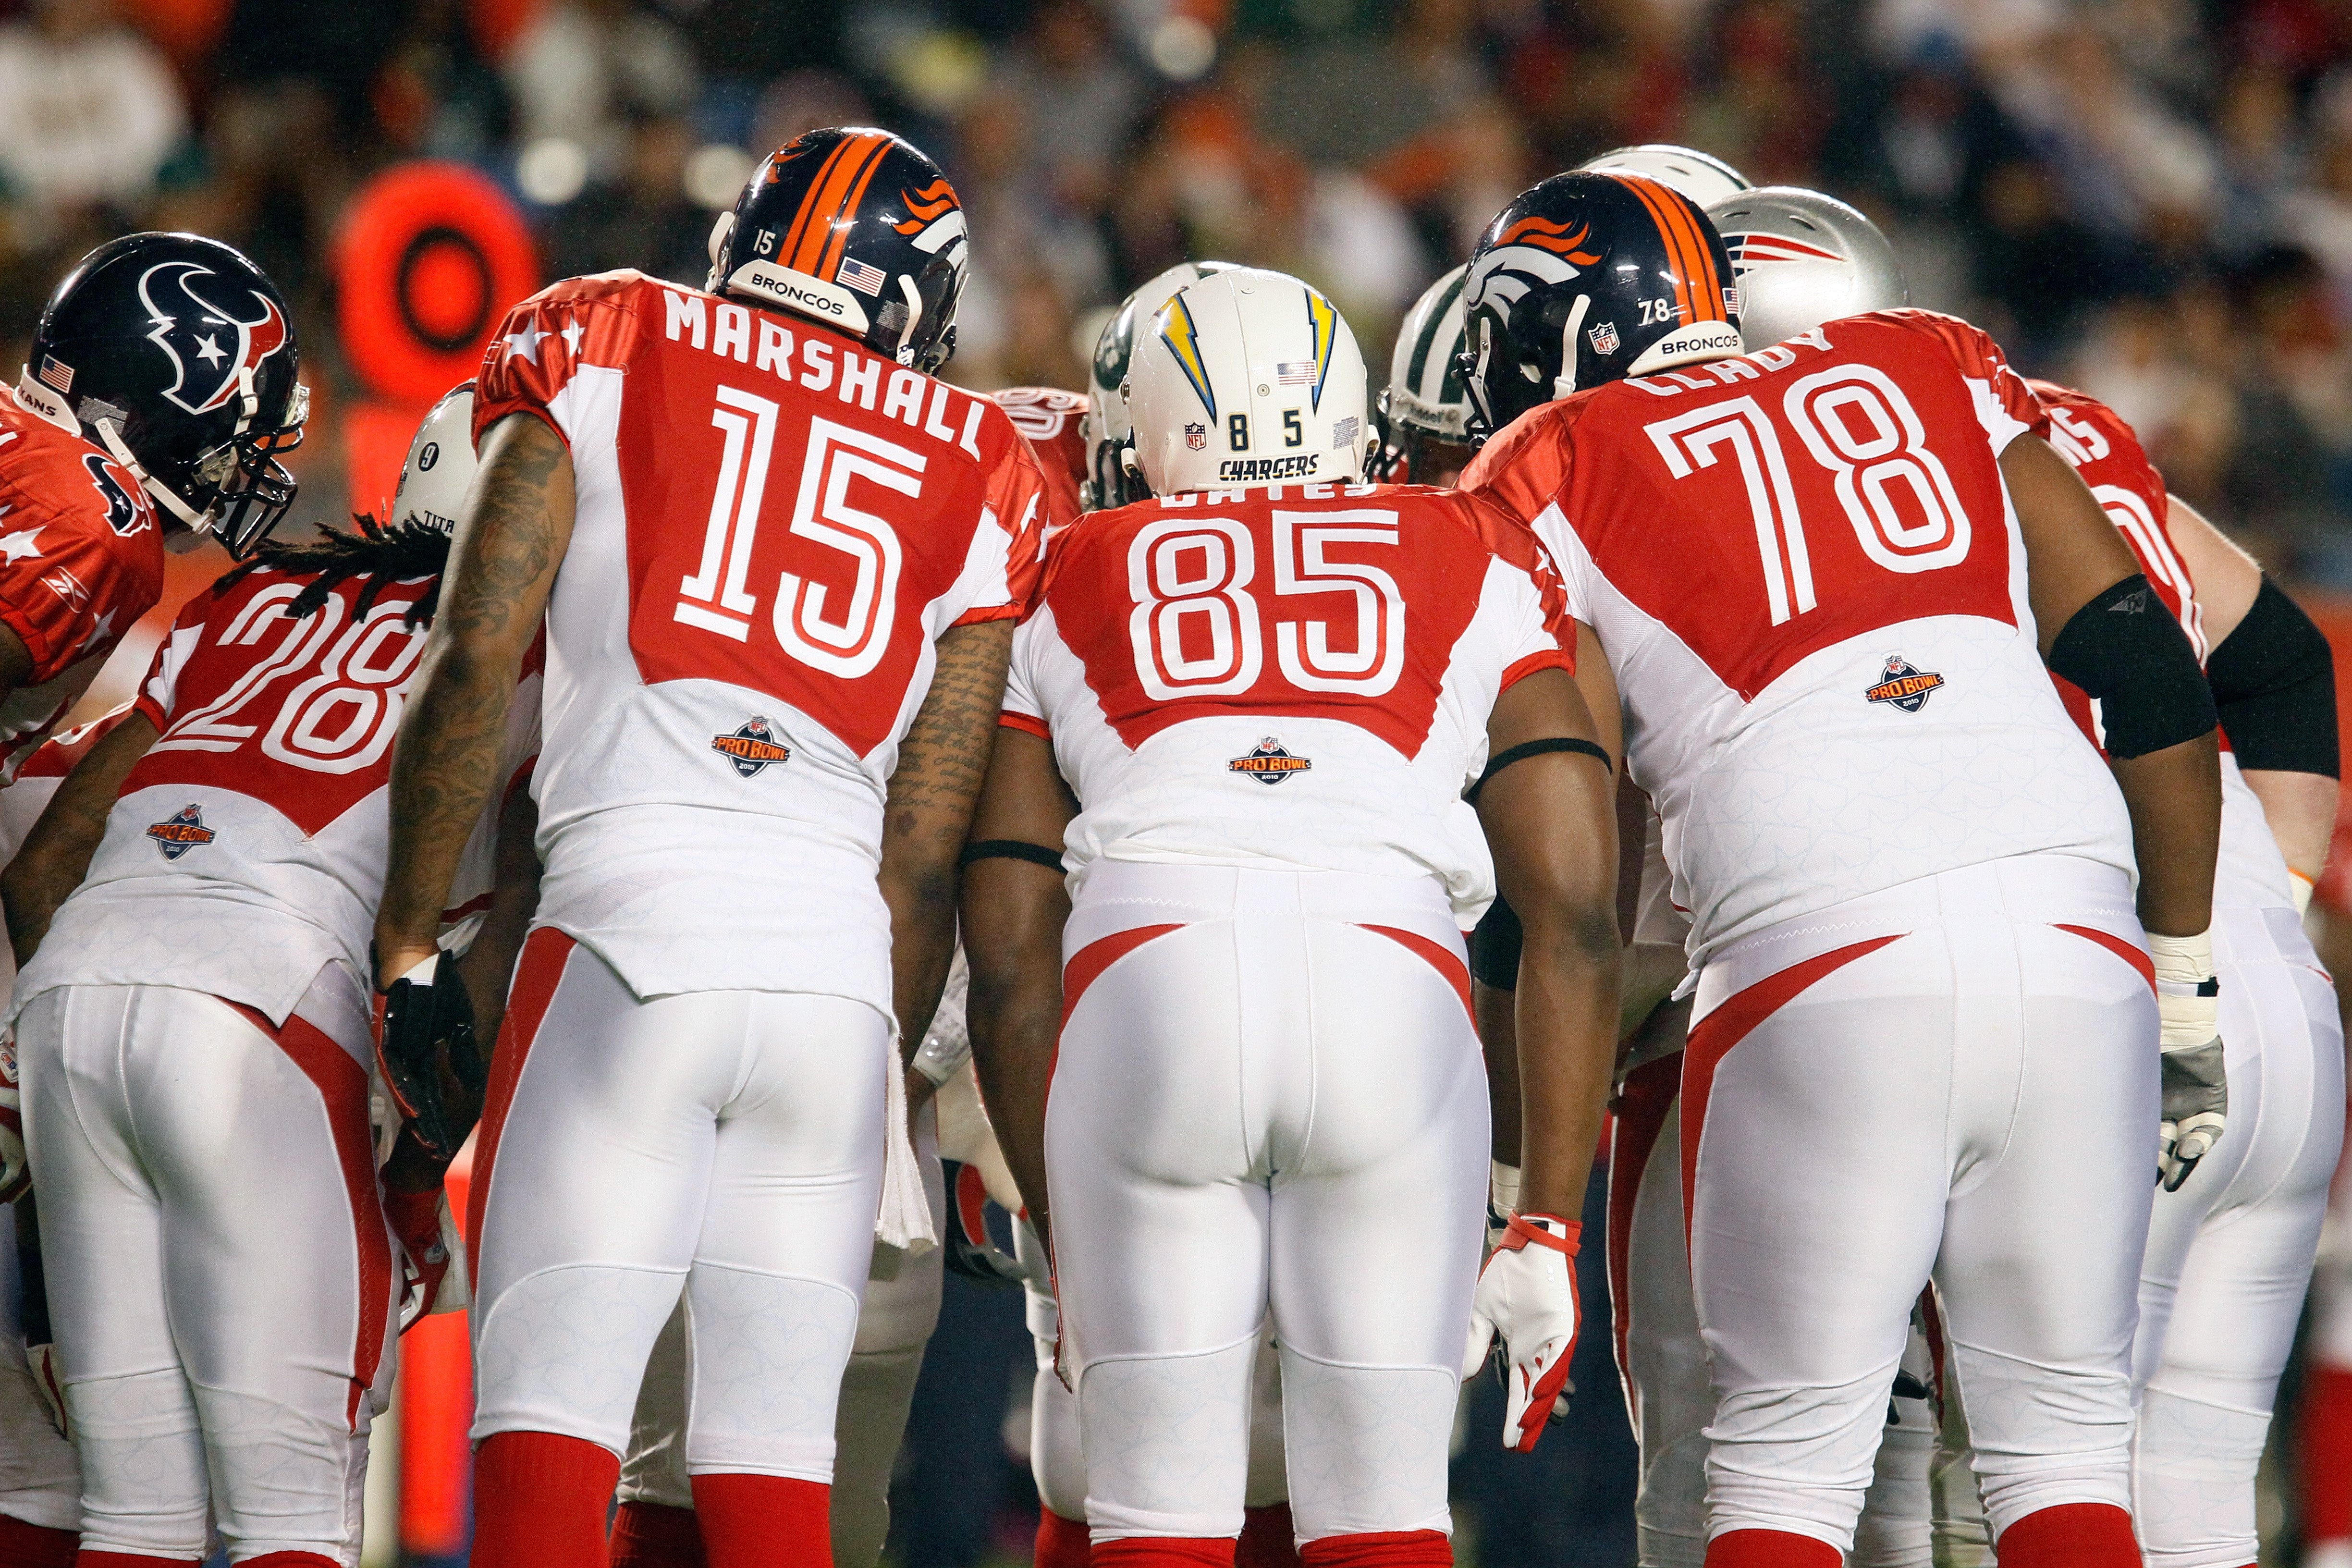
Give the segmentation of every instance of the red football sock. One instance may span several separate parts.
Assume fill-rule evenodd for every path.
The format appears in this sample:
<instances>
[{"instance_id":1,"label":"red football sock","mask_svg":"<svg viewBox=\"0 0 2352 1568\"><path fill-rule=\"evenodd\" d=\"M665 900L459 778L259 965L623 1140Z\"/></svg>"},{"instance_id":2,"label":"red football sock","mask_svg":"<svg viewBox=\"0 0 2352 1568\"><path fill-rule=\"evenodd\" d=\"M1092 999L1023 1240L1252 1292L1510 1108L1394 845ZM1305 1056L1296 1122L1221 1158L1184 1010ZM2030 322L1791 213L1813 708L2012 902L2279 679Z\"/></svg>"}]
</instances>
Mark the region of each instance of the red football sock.
<instances>
[{"instance_id":1,"label":"red football sock","mask_svg":"<svg viewBox=\"0 0 2352 1568\"><path fill-rule=\"evenodd\" d=\"M1732 1531L1708 1541L1705 1559L1706 1568L1841 1568L1843 1557L1834 1546L1815 1538L1791 1532L1757 1529Z\"/></svg>"},{"instance_id":2,"label":"red football sock","mask_svg":"<svg viewBox=\"0 0 2352 1568\"><path fill-rule=\"evenodd\" d=\"M2305 1542L2352 1538L2352 1370L2315 1365L2306 1373L2303 1386L2298 1433L2303 1489L2303 1532Z\"/></svg>"},{"instance_id":3,"label":"red football sock","mask_svg":"<svg viewBox=\"0 0 2352 1568\"><path fill-rule=\"evenodd\" d=\"M236 1568L341 1568L335 1559L324 1554L302 1551L278 1551L245 1560Z\"/></svg>"},{"instance_id":4,"label":"red football sock","mask_svg":"<svg viewBox=\"0 0 2352 1568\"><path fill-rule=\"evenodd\" d=\"M1129 1537L1093 1544L1091 1558L1093 1568L1234 1568L1236 1538Z\"/></svg>"},{"instance_id":5,"label":"red football sock","mask_svg":"<svg viewBox=\"0 0 2352 1568\"><path fill-rule=\"evenodd\" d=\"M706 1568L706 1560L697 1514L688 1509L636 1500L619 1505L608 1542L610 1568Z\"/></svg>"},{"instance_id":6,"label":"red football sock","mask_svg":"<svg viewBox=\"0 0 2352 1568\"><path fill-rule=\"evenodd\" d=\"M0 1513L0 1568L74 1568L79 1539L78 1531L51 1529L39 1526Z\"/></svg>"},{"instance_id":7,"label":"red football sock","mask_svg":"<svg viewBox=\"0 0 2352 1568\"><path fill-rule=\"evenodd\" d=\"M1307 1568L1452 1568L1451 1540L1443 1531L1425 1531L1366 1532L1322 1538L1305 1542L1297 1553Z\"/></svg>"},{"instance_id":8,"label":"red football sock","mask_svg":"<svg viewBox=\"0 0 2352 1568\"><path fill-rule=\"evenodd\" d=\"M691 1483L704 1549L711 1568L831 1568L828 1486L803 1479L732 1472L694 1475Z\"/></svg>"},{"instance_id":9,"label":"red football sock","mask_svg":"<svg viewBox=\"0 0 2352 1568\"><path fill-rule=\"evenodd\" d=\"M469 1568L606 1568L605 1521L620 1466L615 1455L583 1439L535 1431L509 1431L493 1435L478 1445L475 1455L475 1527Z\"/></svg>"},{"instance_id":10,"label":"red football sock","mask_svg":"<svg viewBox=\"0 0 2352 1568\"><path fill-rule=\"evenodd\" d=\"M1287 1501L1245 1510L1244 1528L1238 1540L1235 1556L1236 1568L1300 1568L1301 1558L1295 1538L1295 1525Z\"/></svg>"},{"instance_id":11,"label":"red football sock","mask_svg":"<svg viewBox=\"0 0 2352 1568\"><path fill-rule=\"evenodd\" d=\"M2041 1509L2020 1519L1998 1537L1995 1553L2000 1568L2141 1568L2142 1558L2127 1511L2107 1504L2073 1503Z\"/></svg>"},{"instance_id":12,"label":"red football sock","mask_svg":"<svg viewBox=\"0 0 2352 1568\"><path fill-rule=\"evenodd\" d=\"M1091 1544L1089 1527L1082 1521L1072 1521L1041 1507L1034 1552L1034 1568L1090 1568Z\"/></svg>"},{"instance_id":13,"label":"red football sock","mask_svg":"<svg viewBox=\"0 0 2352 1568\"><path fill-rule=\"evenodd\" d=\"M95 1551L79 1552L74 1561L76 1568L201 1568L203 1559L163 1558L146 1555Z\"/></svg>"}]
</instances>

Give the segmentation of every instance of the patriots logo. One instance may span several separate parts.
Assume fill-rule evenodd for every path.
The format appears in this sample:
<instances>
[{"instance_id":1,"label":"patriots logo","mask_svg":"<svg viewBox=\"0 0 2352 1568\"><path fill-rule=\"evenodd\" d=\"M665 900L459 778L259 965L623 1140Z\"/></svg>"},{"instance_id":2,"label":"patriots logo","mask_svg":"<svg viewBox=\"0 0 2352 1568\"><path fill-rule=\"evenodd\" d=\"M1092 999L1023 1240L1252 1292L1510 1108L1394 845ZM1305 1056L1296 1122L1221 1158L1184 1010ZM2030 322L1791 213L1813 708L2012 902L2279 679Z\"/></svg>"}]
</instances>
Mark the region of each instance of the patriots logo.
<instances>
[{"instance_id":1,"label":"patriots logo","mask_svg":"<svg viewBox=\"0 0 2352 1568\"><path fill-rule=\"evenodd\" d=\"M219 278L211 268L193 260L163 261L142 276L138 289L152 329L147 336L174 363L175 380L163 394L173 405L189 414L204 414L224 405L238 387L241 372L257 372L263 361L285 348L290 336L288 323L277 304L255 290L245 291L260 313L247 320L198 293L198 280Z\"/></svg>"},{"instance_id":2,"label":"patriots logo","mask_svg":"<svg viewBox=\"0 0 2352 1568\"><path fill-rule=\"evenodd\" d=\"M167 861L175 861L192 848L210 844L217 838L216 830L204 825L199 805L191 804L163 821L150 825L144 831Z\"/></svg>"},{"instance_id":3,"label":"patriots logo","mask_svg":"<svg viewBox=\"0 0 2352 1568\"><path fill-rule=\"evenodd\" d=\"M1838 254L1803 240L1774 235L1759 233L1723 236L1736 275L1743 274L1760 264L1788 262L1841 262Z\"/></svg>"},{"instance_id":4,"label":"patriots logo","mask_svg":"<svg viewBox=\"0 0 2352 1568\"><path fill-rule=\"evenodd\" d=\"M152 525L152 517L136 500L111 461L98 452L84 453L82 461L107 509L107 521L117 536L130 537Z\"/></svg>"}]
</instances>

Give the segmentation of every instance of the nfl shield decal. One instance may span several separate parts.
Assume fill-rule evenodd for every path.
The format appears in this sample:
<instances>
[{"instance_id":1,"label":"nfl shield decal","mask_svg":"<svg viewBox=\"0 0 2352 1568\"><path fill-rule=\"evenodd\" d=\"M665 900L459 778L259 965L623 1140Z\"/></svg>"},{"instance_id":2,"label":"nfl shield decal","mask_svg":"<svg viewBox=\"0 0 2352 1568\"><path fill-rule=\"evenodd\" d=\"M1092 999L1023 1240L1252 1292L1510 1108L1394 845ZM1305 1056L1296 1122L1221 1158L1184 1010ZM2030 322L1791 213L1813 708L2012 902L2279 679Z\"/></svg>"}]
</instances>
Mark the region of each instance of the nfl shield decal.
<instances>
[{"instance_id":1,"label":"nfl shield decal","mask_svg":"<svg viewBox=\"0 0 2352 1568\"><path fill-rule=\"evenodd\" d=\"M1204 450L1207 443L1206 426L1198 422L1190 422L1183 426L1187 448L1195 451Z\"/></svg>"}]
</instances>

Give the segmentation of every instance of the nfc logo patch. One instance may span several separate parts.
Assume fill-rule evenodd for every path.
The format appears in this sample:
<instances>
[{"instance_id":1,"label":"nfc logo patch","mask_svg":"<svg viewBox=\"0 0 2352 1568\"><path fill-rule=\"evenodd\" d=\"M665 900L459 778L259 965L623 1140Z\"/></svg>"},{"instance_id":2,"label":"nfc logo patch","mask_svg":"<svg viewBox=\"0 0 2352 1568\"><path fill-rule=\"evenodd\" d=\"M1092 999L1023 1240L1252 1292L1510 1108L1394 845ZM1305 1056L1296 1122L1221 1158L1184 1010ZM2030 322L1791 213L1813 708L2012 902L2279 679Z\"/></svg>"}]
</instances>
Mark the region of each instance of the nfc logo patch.
<instances>
[{"instance_id":1,"label":"nfc logo patch","mask_svg":"<svg viewBox=\"0 0 2352 1568\"><path fill-rule=\"evenodd\" d=\"M217 832L203 823L200 806L192 803L163 821L150 825L144 831L167 861L175 861L192 848L211 844L217 838Z\"/></svg>"}]
</instances>

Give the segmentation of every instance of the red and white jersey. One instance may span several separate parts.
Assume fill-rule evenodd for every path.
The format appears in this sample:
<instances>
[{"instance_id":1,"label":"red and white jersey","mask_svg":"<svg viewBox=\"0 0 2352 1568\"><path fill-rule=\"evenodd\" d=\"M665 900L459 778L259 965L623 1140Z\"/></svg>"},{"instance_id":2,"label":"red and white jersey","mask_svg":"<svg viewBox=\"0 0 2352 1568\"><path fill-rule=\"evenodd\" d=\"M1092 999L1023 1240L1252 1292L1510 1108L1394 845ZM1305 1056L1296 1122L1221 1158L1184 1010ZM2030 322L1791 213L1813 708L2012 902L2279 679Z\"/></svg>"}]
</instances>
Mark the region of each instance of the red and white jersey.
<instances>
[{"instance_id":1,"label":"red and white jersey","mask_svg":"<svg viewBox=\"0 0 2352 1568\"><path fill-rule=\"evenodd\" d=\"M1323 484L1183 494L1091 515L1056 540L1041 606L1016 636L1003 722L1047 737L1083 808L1067 831L1066 858L1079 883L1095 859L1253 866L1437 877L1466 921L1493 898L1492 866L1475 815L1460 797L1486 763L1488 715L1503 689L1538 668L1571 668L1558 586L1520 531L1472 498L1434 488Z\"/></svg>"},{"instance_id":2,"label":"red and white jersey","mask_svg":"<svg viewBox=\"0 0 2352 1568\"><path fill-rule=\"evenodd\" d=\"M1033 589L1045 481L1015 427L996 403L877 358L823 327L625 272L560 282L512 310L487 356L476 392L476 433L517 412L544 419L569 446L578 494L572 536L549 602L545 742L534 784L545 872L538 917L595 950L640 996L737 988L837 994L890 1011L889 922L877 883L886 794L899 742L930 686L937 638L950 626L1021 616Z\"/></svg>"},{"instance_id":3,"label":"red and white jersey","mask_svg":"<svg viewBox=\"0 0 2352 1568\"><path fill-rule=\"evenodd\" d=\"M58 984L158 984L203 991L251 1006L281 1023L324 966L341 961L362 984L388 855L388 784L393 741L427 632L405 622L427 579L392 584L362 614L364 578L339 584L319 611L296 619L287 608L314 578L264 569L194 596L158 649L132 711L154 725L160 737L127 776L86 879L61 908L18 989L18 1003ZM531 749L537 704L529 689L519 693L499 777L507 777ZM453 903L476 896L492 864L495 822L478 826Z\"/></svg>"},{"instance_id":4,"label":"red and white jersey","mask_svg":"<svg viewBox=\"0 0 2352 1568\"><path fill-rule=\"evenodd\" d=\"M164 551L152 502L134 478L72 426L59 426L0 389L0 620L22 639L34 662L26 682L0 703L0 784L7 781L86 690L120 639L158 600L163 582Z\"/></svg>"},{"instance_id":5,"label":"red and white jersey","mask_svg":"<svg viewBox=\"0 0 2352 1568\"><path fill-rule=\"evenodd\" d=\"M2158 597L2179 619L2201 665L2210 652L2192 580L2168 533L2169 503L2167 487L2126 421L2098 399L2056 384L2037 380L2029 383L2051 416L2051 443L2076 469L2118 528ZM2213 900L2217 907L2293 909L2291 879L2259 800L2246 784L2223 736L2221 760L2224 803ZM2101 740L2094 702L2071 683L2053 676L2071 717L2095 744Z\"/></svg>"},{"instance_id":6,"label":"red and white jersey","mask_svg":"<svg viewBox=\"0 0 2352 1568\"><path fill-rule=\"evenodd\" d=\"M63 781L76 764L133 709L127 703L71 730L56 732L44 741L19 764L13 781L0 792L0 868L14 858Z\"/></svg>"},{"instance_id":7,"label":"red and white jersey","mask_svg":"<svg viewBox=\"0 0 2352 1568\"><path fill-rule=\"evenodd\" d=\"M1087 401L1080 395L1052 387L1026 386L1001 390L991 395L1028 443L1043 474L1046 489L1045 533L1048 537L1073 523L1084 510L1080 488L1088 474L1089 458L1081 430Z\"/></svg>"},{"instance_id":8,"label":"red and white jersey","mask_svg":"<svg viewBox=\"0 0 2352 1568\"><path fill-rule=\"evenodd\" d=\"M1692 912L1694 963L1743 935L1916 878L2007 857L2054 852L2133 870L2128 817L2109 770L2070 724L2039 655L2028 601L2024 552L1997 461L2007 444L2044 422L2037 402L1987 336L1953 318L1904 310L1841 320L1757 353L1611 384L1532 411L1483 448L1465 483L1533 526L1556 560L1573 615L1597 630L1624 697L1629 770L1660 811L1676 902Z\"/></svg>"}]
</instances>

